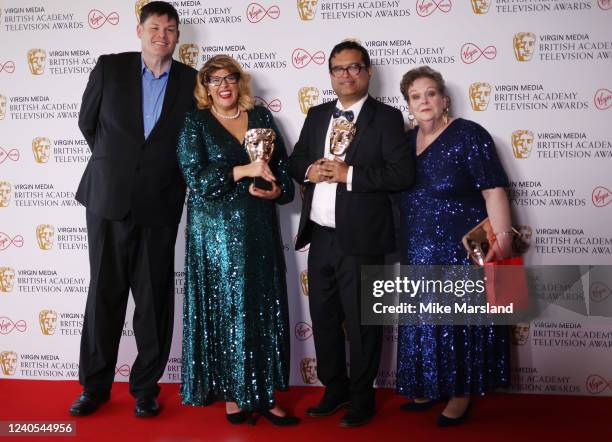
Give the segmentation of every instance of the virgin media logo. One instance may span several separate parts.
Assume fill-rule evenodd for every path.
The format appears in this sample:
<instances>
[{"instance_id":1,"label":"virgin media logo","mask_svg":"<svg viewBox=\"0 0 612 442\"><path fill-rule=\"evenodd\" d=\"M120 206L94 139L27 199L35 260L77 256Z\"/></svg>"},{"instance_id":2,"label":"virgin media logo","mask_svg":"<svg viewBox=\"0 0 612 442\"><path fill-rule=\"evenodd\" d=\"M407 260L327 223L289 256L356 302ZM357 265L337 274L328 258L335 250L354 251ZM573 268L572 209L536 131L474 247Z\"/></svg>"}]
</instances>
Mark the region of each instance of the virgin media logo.
<instances>
[{"instance_id":1,"label":"virgin media logo","mask_svg":"<svg viewBox=\"0 0 612 442\"><path fill-rule=\"evenodd\" d=\"M278 19L280 15L280 9L278 6L274 5L266 9L265 7L257 3L252 3L247 6L246 15L249 22L253 23L257 23L261 21L266 17L273 19Z\"/></svg>"},{"instance_id":2,"label":"virgin media logo","mask_svg":"<svg viewBox=\"0 0 612 442\"><path fill-rule=\"evenodd\" d=\"M6 150L1 147L0 148L0 165L4 163L5 161L9 160L15 162L19 160L20 156L19 150L15 149L15 148L7 150Z\"/></svg>"},{"instance_id":3,"label":"virgin media logo","mask_svg":"<svg viewBox=\"0 0 612 442\"><path fill-rule=\"evenodd\" d=\"M312 337L313 332L310 324L303 322L298 322L295 327L295 336L298 340L303 341L304 341Z\"/></svg>"},{"instance_id":4,"label":"virgin media logo","mask_svg":"<svg viewBox=\"0 0 612 442\"><path fill-rule=\"evenodd\" d=\"M438 0L440 1L432 0L416 0L416 11L418 15L422 17L426 17L430 15L439 10L444 13L448 13L452 8L452 4L451 0Z\"/></svg>"},{"instance_id":5,"label":"virgin media logo","mask_svg":"<svg viewBox=\"0 0 612 442\"><path fill-rule=\"evenodd\" d=\"M466 64L471 64L483 57L490 60L495 59L497 54L497 51L495 46L490 45L482 49L475 44L467 42L463 45L461 49L461 57L462 61Z\"/></svg>"},{"instance_id":6,"label":"virgin media logo","mask_svg":"<svg viewBox=\"0 0 612 442\"><path fill-rule=\"evenodd\" d=\"M278 99L273 99L269 102L265 99L261 97L257 96L254 97L255 101L255 105L258 105L264 107L273 112L280 112L282 109L282 104L280 100Z\"/></svg>"},{"instance_id":7,"label":"virgin media logo","mask_svg":"<svg viewBox=\"0 0 612 442\"><path fill-rule=\"evenodd\" d=\"M306 49L298 48L293 51L292 56L292 63L295 68L301 69L309 65L311 61L318 65L322 65L325 61L325 55L322 51L318 51L311 55Z\"/></svg>"},{"instance_id":8,"label":"virgin media logo","mask_svg":"<svg viewBox=\"0 0 612 442\"><path fill-rule=\"evenodd\" d=\"M5 250L12 246L19 248L23 247L24 243L24 238L20 235L16 235L18 236L11 237L7 234L3 232L0 232L0 251Z\"/></svg>"},{"instance_id":9,"label":"virgin media logo","mask_svg":"<svg viewBox=\"0 0 612 442\"><path fill-rule=\"evenodd\" d=\"M123 365L116 367L115 374L116 375L118 374L124 377L128 377L129 376L131 371L131 367L127 364L123 364Z\"/></svg>"},{"instance_id":10,"label":"virgin media logo","mask_svg":"<svg viewBox=\"0 0 612 442\"><path fill-rule=\"evenodd\" d=\"M590 286L590 299L596 302L602 302L608 298L609 298L612 293L612 290L605 283L597 281L598 282L593 282Z\"/></svg>"},{"instance_id":11,"label":"virgin media logo","mask_svg":"<svg viewBox=\"0 0 612 442\"><path fill-rule=\"evenodd\" d=\"M5 72L11 74L15 71L15 63L12 61L8 61L4 62L0 61L0 73Z\"/></svg>"},{"instance_id":12,"label":"virgin media logo","mask_svg":"<svg viewBox=\"0 0 612 442\"><path fill-rule=\"evenodd\" d=\"M107 15L96 9L94 9L89 12L88 17L88 23L90 27L94 29L98 29L104 25L104 24L108 23L114 26L119 23L119 17L118 13L113 11Z\"/></svg>"},{"instance_id":13,"label":"virgin media logo","mask_svg":"<svg viewBox=\"0 0 612 442\"><path fill-rule=\"evenodd\" d=\"M597 207L605 207L612 202L612 192L607 188L602 186L598 186L593 190L592 195L592 200L593 204Z\"/></svg>"},{"instance_id":14,"label":"virgin media logo","mask_svg":"<svg viewBox=\"0 0 612 442\"><path fill-rule=\"evenodd\" d=\"M608 10L612 9L612 0L598 0L598 6L603 10Z\"/></svg>"},{"instance_id":15,"label":"virgin media logo","mask_svg":"<svg viewBox=\"0 0 612 442\"><path fill-rule=\"evenodd\" d=\"M606 110L612 107L612 91L604 88L598 90L595 94L594 99L594 103L596 107L600 110Z\"/></svg>"},{"instance_id":16,"label":"virgin media logo","mask_svg":"<svg viewBox=\"0 0 612 442\"><path fill-rule=\"evenodd\" d=\"M592 374L587 377L586 382L586 388L589 393L594 394L598 394L606 391L609 387L612 391L612 381L608 381L603 377L596 374Z\"/></svg>"},{"instance_id":17,"label":"virgin media logo","mask_svg":"<svg viewBox=\"0 0 612 442\"><path fill-rule=\"evenodd\" d=\"M27 329L27 325L25 321L21 320L14 321L7 317L0 317L0 335L6 335L10 333L14 330L21 332L25 332Z\"/></svg>"}]
</instances>

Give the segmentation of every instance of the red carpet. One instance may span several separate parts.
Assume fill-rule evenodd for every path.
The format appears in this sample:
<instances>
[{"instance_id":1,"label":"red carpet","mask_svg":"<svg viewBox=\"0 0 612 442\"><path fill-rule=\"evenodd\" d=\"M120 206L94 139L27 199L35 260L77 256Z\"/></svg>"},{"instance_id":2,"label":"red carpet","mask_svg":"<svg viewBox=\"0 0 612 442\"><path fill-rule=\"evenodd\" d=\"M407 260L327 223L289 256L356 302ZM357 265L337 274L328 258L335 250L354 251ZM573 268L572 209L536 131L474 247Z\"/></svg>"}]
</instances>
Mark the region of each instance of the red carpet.
<instances>
[{"instance_id":1,"label":"red carpet","mask_svg":"<svg viewBox=\"0 0 612 442\"><path fill-rule=\"evenodd\" d=\"M160 399L163 409L158 417L151 419L140 419L132 416L133 401L128 392L126 383L115 383L111 401L102 406L97 413L85 418L72 418L66 413L70 404L81 390L76 381L23 381L2 379L0 383L0 421L76 421L76 437L51 437L51 441L123 441L188 442L204 441L219 442L265 441L310 442L333 441L436 441L445 439L452 442L497 441L540 441L557 440L572 441L609 440L612 435L611 416L612 398L526 395L491 395L477 399L467 422L461 427L440 429L435 427L436 417L443 405L425 413L405 413L397 408L404 401L391 390L378 390L378 414L372 422L361 428L344 429L337 427L341 414L319 419L304 417L304 409L318 401L322 389L316 388L296 387L278 396L280 404L303 418L303 422L294 428L278 428L261 418L254 427L245 425L233 426L226 422L222 402L201 409L179 405L178 384L163 384ZM41 438L18 437L0 437L0 442L7 440L47 440L48 435Z\"/></svg>"}]
</instances>

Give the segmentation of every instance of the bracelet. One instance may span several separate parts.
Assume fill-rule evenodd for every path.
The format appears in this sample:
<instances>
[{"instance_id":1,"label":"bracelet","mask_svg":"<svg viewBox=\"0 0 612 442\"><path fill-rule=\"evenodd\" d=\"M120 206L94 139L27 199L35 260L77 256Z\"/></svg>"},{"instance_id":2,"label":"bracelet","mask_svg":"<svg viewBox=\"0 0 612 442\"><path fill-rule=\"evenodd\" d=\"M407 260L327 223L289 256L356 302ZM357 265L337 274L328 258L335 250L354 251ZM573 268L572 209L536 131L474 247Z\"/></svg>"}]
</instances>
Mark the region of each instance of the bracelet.
<instances>
[{"instance_id":1,"label":"bracelet","mask_svg":"<svg viewBox=\"0 0 612 442\"><path fill-rule=\"evenodd\" d=\"M511 230L507 231L504 231L496 233L495 234L494 232L495 236L504 235L512 235L515 233Z\"/></svg>"}]
</instances>

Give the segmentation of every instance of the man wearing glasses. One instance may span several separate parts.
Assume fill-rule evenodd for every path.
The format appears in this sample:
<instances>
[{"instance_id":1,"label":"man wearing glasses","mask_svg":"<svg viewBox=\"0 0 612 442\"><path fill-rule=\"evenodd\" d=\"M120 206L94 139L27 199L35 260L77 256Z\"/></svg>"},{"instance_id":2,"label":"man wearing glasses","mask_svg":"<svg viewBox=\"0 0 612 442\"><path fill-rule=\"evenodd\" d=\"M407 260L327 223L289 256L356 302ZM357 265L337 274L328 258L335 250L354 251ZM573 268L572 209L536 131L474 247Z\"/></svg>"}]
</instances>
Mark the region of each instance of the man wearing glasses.
<instances>
[{"instance_id":1,"label":"man wearing glasses","mask_svg":"<svg viewBox=\"0 0 612 442\"><path fill-rule=\"evenodd\" d=\"M345 41L333 47L329 59L330 80L338 100L311 107L289 161L291 177L306 187L296 245L297 250L310 243L308 260L309 304L313 327L318 378L325 386L325 392L319 404L306 410L310 416L329 416L348 403L348 410L339 423L345 428L366 424L375 415L375 399L373 382L377 374L382 343L382 326L361 325L361 295L360 278L362 265L384 265L384 256L395 248L393 218L389 193L406 189L414 179L414 166L412 156L408 149L401 112L370 97L368 91L372 70L368 51L355 41ZM330 139L338 118L355 123L356 131L345 152L330 153ZM347 374L343 321L349 343L350 359L350 379Z\"/></svg>"},{"instance_id":2,"label":"man wearing glasses","mask_svg":"<svg viewBox=\"0 0 612 442\"><path fill-rule=\"evenodd\" d=\"M179 16L173 5L155 0L142 7L137 31L142 51L100 56L84 91L78 123L92 153L75 197L86 207L90 268L90 282L81 339L79 377L83 390L68 411L75 416L89 415L110 397L130 289L135 303L133 326L138 352L130 373L130 392L135 399L134 414L139 417L155 416L159 412L157 383L163 374L168 359L172 338L174 314L174 248L185 196L185 186L178 165L176 153L178 135L186 111L192 110L196 70L172 59L179 35Z\"/></svg>"}]
</instances>

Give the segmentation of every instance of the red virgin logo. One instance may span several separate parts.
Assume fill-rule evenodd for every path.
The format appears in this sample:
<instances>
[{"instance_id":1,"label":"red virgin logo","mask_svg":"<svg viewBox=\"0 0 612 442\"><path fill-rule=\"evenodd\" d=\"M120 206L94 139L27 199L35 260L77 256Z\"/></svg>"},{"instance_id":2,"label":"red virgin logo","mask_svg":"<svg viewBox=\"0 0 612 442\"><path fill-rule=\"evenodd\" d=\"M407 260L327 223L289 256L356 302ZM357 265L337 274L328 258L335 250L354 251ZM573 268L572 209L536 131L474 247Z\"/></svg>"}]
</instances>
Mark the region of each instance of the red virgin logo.
<instances>
[{"instance_id":1,"label":"red virgin logo","mask_svg":"<svg viewBox=\"0 0 612 442\"><path fill-rule=\"evenodd\" d=\"M598 90L595 94L594 99L594 103L596 107L600 110L606 110L612 107L612 91L604 88Z\"/></svg>"},{"instance_id":2,"label":"red virgin logo","mask_svg":"<svg viewBox=\"0 0 612 442\"><path fill-rule=\"evenodd\" d=\"M24 240L21 235L17 235L11 238L9 235L3 232L0 232L0 251L8 249L10 246L14 246L20 249L24 244Z\"/></svg>"},{"instance_id":3,"label":"red virgin logo","mask_svg":"<svg viewBox=\"0 0 612 442\"><path fill-rule=\"evenodd\" d=\"M295 327L295 336L298 340L303 341L304 341L312 337L313 331L311 325L307 323L303 322L298 322Z\"/></svg>"},{"instance_id":4,"label":"red virgin logo","mask_svg":"<svg viewBox=\"0 0 612 442\"><path fill-rule=\"evenodd\" d=\"M5 72L11 74L15 71L15 63L12 61L8 61L4 62L4 63L0 61L0 73Z\"/></svg>"},{"instance_id":5,"label":"red virgin logo","mask_svg":"<svg viewBox=\"0 0 612 442\"><path fill-rule=\"evenodd\" d=\"M255 105L257 105L265 107L269 110L273 112L280 112L282 109L282 104L280 100L278 99L272 99L272 100L268 102L267 100L263 98L258 96L254 96L255 101Z\"/></svg>"},{"instance_id":6,"label":"red virgin logo","mask_svg":"<svg viewBox=\"0 0 612 442\"><path fill-rule=\"evenodd\" d=\"M592 283L590 287L590 299L596 302L601 302L609 298L612 293L612 290L605 283L597 281Z\"/></svg>"},{"instance_id":7,"label":"red virgin logo","mask_svg":"<svg viewBox=\"0 0 612 442\"><path fill-rule=\"evenodd\" d=\"M598 6L603 10L610 10L612 7L612 0L598 0Z\"/></svg>"},{"instance_id":8,"label":"red virgin logo","mask_svg":"<svg viewBox=\"0 0 612 442\"><path fill-rule=\"evenodd\" d=\"M416 5L416 9L417 15L422 17L426 17L432 14L438 10L444 13L448 13L452 8L452 4L451 0L438 0L440 1L432 0L417 0Z\"/></svg>"},{"instance_id":9,"label":"red virgin logo","mask_svg":"<svg viewBox=\"0 0 612 442\"><path fill-rule=\"evenodd\" d=\"M602 186L598 186L593 190L592 195L592 200L593 204L597 207L605 207L612 202L612 192L607 188Z\"/></svg>"},{"instance_id":10,"label":"red virgin logo","mask_svg":"<svg viewBox=\"0 0 612 442\"><path fill-rule=\"evenodd\" d=\"M88 23L90 27L94 29L98 29L108 22L110 24L114 26L119 23L119 17L118 13L113 11L107 15L96 9L94 9L89 11L88 18Z\"/></svg>"},{"instance_id":11,"label":"red virgin logo","mask_svg":"<svg viewBox=\"0 0 612 442\"><path fill-rule=\"evenodd\" d=\"M293 51L292 56L292 63L295 68L301 69L309 65L311 61L312 61L318 65L322 65L325 61L325 55L322 51L318 51L311 55L309 52L302 48L298 48Z\"/></svg>"},{"instance_id":12,"label":"red virgin logo","mask_svg":"<svg viewBox=\"0 0 612 442\"><path fill-rule=\"evenodd\" d=\"M127 364L124 364L116 368L115 373L115 375L118 374L124 377L128 377L129 376L131 371L131 367Z\"/></svg>"},{"instance_id":13,"label":"red virgin logo","mask_svg":"<svg viewBox=\"0 0 612 442\"><path fill-rule=\"evenodd\" d=\"M598 394L606 391L609 387L612 391L612 381L608 381L603 377L596 374L592 374L587 377L586 382L586 388L589 393L594 394Z\"/></svg>"},{"instance_id":14,"label":"red virgin logo","mask_svg":"<svg viewBox=\"0 0 612 442\"><path fill-rule=\"evenodd\" d=\"M278 19L280 15L280 8L275 5L271 6L267 9L263 6L257 3L252 3L247 6L246 15L249 22L253 23L257 23L263 20L266 16L272 19Z\"/></svg>"},{"instance_id":15,"label":"red virgin logo","mask_svg":"<svg viewBox=\"0 0 612 442\"><path fill-rule=\"evenodd\" d=\"M477 61L483 56L487 59L491 60L496 58L497 51L496 46L490 45L481 50L476 44L467 42L463 45L461 49L461 57L462 61L466 64L471 64Z\"/></svg>"},{"instance_id":16,"label":"red virgin logo","mask_svg":"<svg viewBox=\"0 0 612 442\"><path fill-rule=\"evenodd\" d=\"M7 317L0 317L0 335L6 335L10 333L14 330L21 332L25 332L27 329L27 325L25 321L21 320L14 321Z\"/></svg>"},{"instance_id":17,"label":"red virgin logo","mask_svg":"<svg viewBox=\"0 0 612 442\"><path fill-rule=\"evenodd\" d=\"M15 148L7 150L6 150L1 147L0 148L0 165L6 161L9 160L15 162L19 160L20 156L19 150L15 149Z\"/></svg>"}]
</instances>

